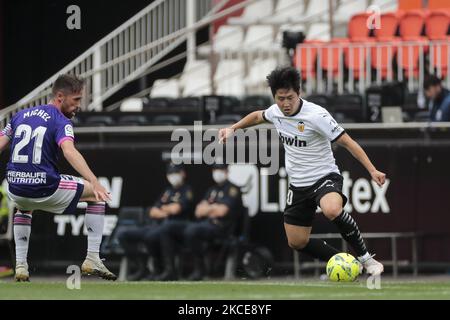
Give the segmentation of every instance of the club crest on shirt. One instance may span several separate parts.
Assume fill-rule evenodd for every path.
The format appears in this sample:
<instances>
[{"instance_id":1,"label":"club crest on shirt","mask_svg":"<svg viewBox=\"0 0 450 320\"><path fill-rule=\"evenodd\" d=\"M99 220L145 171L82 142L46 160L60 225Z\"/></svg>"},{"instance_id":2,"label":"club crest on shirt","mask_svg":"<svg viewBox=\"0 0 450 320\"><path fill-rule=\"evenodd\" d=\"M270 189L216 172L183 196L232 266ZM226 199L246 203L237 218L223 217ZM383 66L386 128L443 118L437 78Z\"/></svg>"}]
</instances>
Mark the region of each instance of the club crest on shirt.
<instances>
[{"instance_id":1,"label":"club crest on shirt","mask_svg":"<svg viewBox=\"0 0 450 320\"><path fill-rule=\"evenodd\" d=\"M297 127L300 132L304 132L305 126L304 122L302 121L300 121L297 125Z\"/></svg>"}]
</instances>

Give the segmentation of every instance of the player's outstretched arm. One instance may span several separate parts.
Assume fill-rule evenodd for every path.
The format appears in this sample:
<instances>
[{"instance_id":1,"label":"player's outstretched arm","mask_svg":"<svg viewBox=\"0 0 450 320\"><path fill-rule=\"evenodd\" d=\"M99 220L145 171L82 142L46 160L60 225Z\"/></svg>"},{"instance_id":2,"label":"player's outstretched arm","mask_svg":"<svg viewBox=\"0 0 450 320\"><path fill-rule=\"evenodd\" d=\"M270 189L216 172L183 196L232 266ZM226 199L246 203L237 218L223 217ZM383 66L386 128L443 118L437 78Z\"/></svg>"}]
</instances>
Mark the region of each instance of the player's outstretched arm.
<instances>
[{"instance_id":1,"label":"player's outstretched arm","mask_svg":"<svg viewBox=\"0 0 450 320\"><path fill-rule=\"evenodd\" d=\"M265 122L264 118L263 117L263 111L254 111L246 116L238 122L231 126L232 127L224 128L219 130L219 143L225 143L228 138L232 136L236 129L243 129L257 125Z\"/></svg>"},{"instance_id":2,"label":"player's outstretched arm","mask_svg":"<svg viewBox=\"0 0 450 320\"><path fill-rule=\"evenodd\" d=\"M94 193L97 201L105 201L110 200L109 194L103 186L98 182L97 178L91 170L88 165L84 158L75 147L72 140L66 140L60 146L63 152L64 156L70 164L84 179L88 181L92 184Z\"/></svg>"},{"instance_id":3,"label":"player's outstretched arm","mask_svg":"<svg viewBox=\"0 0 450 320\"><path fill-rule=\"evenodd\" d=\"M344 147L363 165L370 174L373 180L380 186L384 184L386 176L383 172L378 171L372 163L365 152L359 144L355 141L345 132L336 142L340 145Z\"/></svg>"},{"instance_id":4,"label":"player's outstretched arm","mask_svg":"<svg viewBox=\"0 0 450 320\"><path fill-rule=\"evenodd\" d=\"M0 138L0 153L4 151L6 149L10 142L10 140L7 136L3 135L1 135Z\"/></svg>"}]
</instances>

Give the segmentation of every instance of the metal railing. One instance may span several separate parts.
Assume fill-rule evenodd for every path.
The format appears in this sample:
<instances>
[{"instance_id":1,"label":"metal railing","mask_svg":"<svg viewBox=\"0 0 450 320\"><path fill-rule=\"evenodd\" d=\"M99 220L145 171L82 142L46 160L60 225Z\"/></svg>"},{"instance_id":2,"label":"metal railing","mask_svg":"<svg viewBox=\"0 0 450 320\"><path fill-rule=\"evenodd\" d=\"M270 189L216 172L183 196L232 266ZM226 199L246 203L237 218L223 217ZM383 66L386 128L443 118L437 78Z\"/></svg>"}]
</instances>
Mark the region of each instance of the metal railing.
<instances>
[{"instance_id":1,"label":"metal railing","mask_svg":"<svg viewBox=\"0 0 450 320\"><path fill-rule=\"evenodd\" d=\"M386 265L392 266L392 274L394 278L398 277L400 267L411 267L413 272L414 277L418 277L418 244L417 246L418 239L423 235L413 232L387 232L383 233L363 233L362 236L365 239L390 239L391 259L387 261L381 261ZM309 264L307 263L300 263L299 252L293 249L294 260L293 258L294 275L296 279L300 278L301 267L311 266L316 269L316 273L320 269L325 267L326 263L317 261ZM411 261L400 261L398 257L398 239L411 239ZM347 244L340 234L332 233L327 234L315 234L311 235L311 238L322 239L341 239L342 243L342 251L347 253Z\"/></svg>"},{"instance_id":2,"label":"metal railing","mask_svg":"<svg viewBox=\"0 0 450 320\"><path fill-rule=\"evenodd\" d=\"M160 59L168 52L186 40L188 23L186 0L156 0L97 43L84 53L15 104L0 111L0 120L4 127L13 115L19 111L28 107L46 103L50 97L52 84L60 74L72 73L83 77L86 82L82 108L88 110L100 110L102 102L130 81L136 78L148 68ZM211 0L197 0L192 2L196 7L196 22L215 11L224 4L223 0L213 8ZM176 33L176 37L170 36Z\"/></svg>"}]
</instances>

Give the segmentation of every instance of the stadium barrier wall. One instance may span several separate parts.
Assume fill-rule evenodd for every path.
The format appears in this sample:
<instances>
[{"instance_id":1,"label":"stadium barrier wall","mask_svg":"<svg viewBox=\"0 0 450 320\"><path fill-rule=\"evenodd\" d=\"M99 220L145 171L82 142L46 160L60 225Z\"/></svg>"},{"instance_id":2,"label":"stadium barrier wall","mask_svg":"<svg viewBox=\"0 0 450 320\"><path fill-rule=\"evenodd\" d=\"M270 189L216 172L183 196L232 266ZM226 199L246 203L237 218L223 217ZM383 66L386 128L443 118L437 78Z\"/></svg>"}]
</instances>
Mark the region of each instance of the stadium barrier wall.
<instances>
[{"instance_id":1,"label":"stadium barrier wall","mask_svg":"<svg viewBox=\"0 0 450 320\"><path fill-rule=\"evenodd\" d=\"M363 232L413 232L421 234L418 245L418 262L450 262L449 248L450 244L450 206L447 200L450 190L446 177L450 176L450 136L447 128L406 128L385 130L373 129L359 129L355 126L347 131L362 145L379 170L386 172L387 181L384 187L380 188L370 181L369 175L359 163L344 149L334 145L336 159L345 179L343 192L350 199L346 209L352 214ZM162 131L149 127L132 128L113 129L83 128L77 131L77 145L94 171L112 192L112 200L107 211L104 235L109 236L117 221L117 211L122 206L136 206L149 207L167 184L165 177L165 162L171 149L176 143L170 141L170 130ZM230 166L231 180L244 188L244 203L248 206L251 217L250 237L253 242L269 248L278 264L288 272L292 271L293 254L287 243L284 232L282 211L284 207L287 184L282 148L280 144L280 168L276 175L268 176L263 174L266 169L257 163ZM30 250L30 262L37 266L65 266L82 260L85 254L86 240L84 233L84 209L79 209L72 215L34 214ZM195 202L199 201L208 187L213 183L208 165L186 165L188 181L195 191ZM390 258L389 245L383 240L374 239L368 241L369 246L381 260ZM334 225L328 222L321 214L317 214L312 233L337 233ZM398 240L398 259L411 259L411 249L409 241ZM61 161L61 173L76 174L65 161ZM6 251L1 251L0 260L8 260ZM2 163L6 163L7 153L2 153ZM339 247L341 241L329 241ZM4 165L0 177L4 178Z\"/></svg>"}]
</instances>

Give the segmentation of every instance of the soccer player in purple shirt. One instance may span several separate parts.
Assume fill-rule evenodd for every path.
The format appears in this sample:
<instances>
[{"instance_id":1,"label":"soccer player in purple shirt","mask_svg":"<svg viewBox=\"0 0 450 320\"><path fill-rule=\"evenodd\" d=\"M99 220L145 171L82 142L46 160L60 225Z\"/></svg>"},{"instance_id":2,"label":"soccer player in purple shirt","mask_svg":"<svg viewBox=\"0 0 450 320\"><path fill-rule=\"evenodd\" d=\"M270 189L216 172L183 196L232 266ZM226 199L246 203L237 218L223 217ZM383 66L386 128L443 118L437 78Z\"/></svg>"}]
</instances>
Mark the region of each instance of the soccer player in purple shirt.
<instances>
[{"instance_id":1,"label":"soccer player in purple shirt","mask_svg":"<svg viewBox=\"0 0 450 320\"><path fill-rule=\"evenodd\" d=\"M29 281L29 275L27 257L31 229L32 213L35 209L59 214L64 213L73 213L79 201L88 203L85 219L85 223L88 234L87 256L81 268L83 274L94 274L108 280L116 280L116 276L105 267L99 255L104 223L105 203L111 197L104 187L100 184L83 157L74 146L74 136L73 127L70 119L74 117L80 106L84 84L83 80L71 75L60 75L52 87L52 99L48 104L23 110L16 114L0 134L0 153L11 143L11 153L7 168L6 176L9 186L8 195L16 203L17 211L14 217L14 234L16 250L16 260L15 277L16 281ZM60 174L57 167L59 147L69 163L83 178Z\"/></svg>"}]
</instances>

